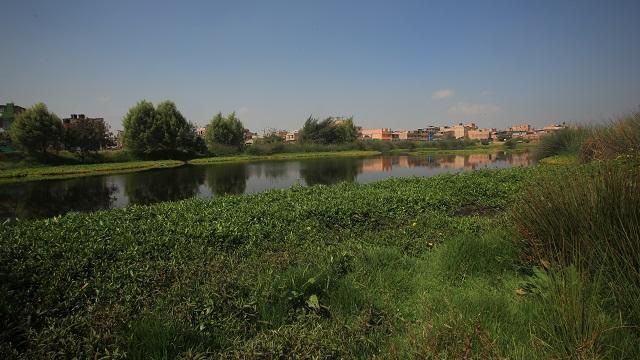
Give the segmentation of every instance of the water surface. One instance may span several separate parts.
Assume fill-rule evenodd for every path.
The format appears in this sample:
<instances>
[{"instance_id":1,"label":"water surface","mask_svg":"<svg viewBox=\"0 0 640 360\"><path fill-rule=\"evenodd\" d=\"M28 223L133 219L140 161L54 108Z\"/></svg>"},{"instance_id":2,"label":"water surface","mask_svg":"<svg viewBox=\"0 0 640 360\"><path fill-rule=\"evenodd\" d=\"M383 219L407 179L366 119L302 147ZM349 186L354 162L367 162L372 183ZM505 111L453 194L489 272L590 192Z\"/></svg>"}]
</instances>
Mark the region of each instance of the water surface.
<instances>
[{"instance_id":1,"label":"water surface","mask_svg":"<svg viewBox=\"0 0 640 360\"><path fill-rule=\"evenodd\" d=\"M57 180L47 180L0 185L0 218L34 218L49 217L72 211L89 211L124 207L130 204L146 204L190 198L209 198L226 194L236 194L251 193L274 189L288 188L296 184L305 186L321 184L328 185L344 181L366 183L391 177L410 176L432 176L448 172L473 170L481 168L498 168L514 166L529 166L532 162L528 153L518 154L497 154L398 156L378 156L362 158L331 158L282 161L260 161L244 163L229 163L201 166L191 166L112 175L96 176Z\"/></svg>"}]
</instances>

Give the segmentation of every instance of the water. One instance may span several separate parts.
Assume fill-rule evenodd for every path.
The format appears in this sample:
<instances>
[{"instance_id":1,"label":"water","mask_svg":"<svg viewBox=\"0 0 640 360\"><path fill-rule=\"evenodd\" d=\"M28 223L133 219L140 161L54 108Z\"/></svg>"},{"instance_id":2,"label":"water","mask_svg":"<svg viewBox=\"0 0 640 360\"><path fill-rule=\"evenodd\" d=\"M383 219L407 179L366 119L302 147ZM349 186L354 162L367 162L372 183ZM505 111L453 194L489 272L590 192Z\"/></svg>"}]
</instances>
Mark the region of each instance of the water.
<instances>
[{"instance_id":1,"label":"water","mask_svg":"<svg viewBox=\"0 0 640 360\"><path fill-rule=\"evenodd\" d=\"M123 174L85 177L72 179L39 181L0 185L0 218L36 218L49 217L72 211L88 211L124 207L131 204L145 204L189 198L209 198L226 194L243 194L290 187L296 184L302 185L333 184L344 181L366 183L391 177L410 176L432 176L443 173L488 168L500 168L514 166L529 166L532 162L528 154L498 154L400 156L379 156L363 158L341 158L280 161L261 161L245 163L231 163L202 166L186 166L170 169L162 169Z\"/></svg>"}]
</instances>

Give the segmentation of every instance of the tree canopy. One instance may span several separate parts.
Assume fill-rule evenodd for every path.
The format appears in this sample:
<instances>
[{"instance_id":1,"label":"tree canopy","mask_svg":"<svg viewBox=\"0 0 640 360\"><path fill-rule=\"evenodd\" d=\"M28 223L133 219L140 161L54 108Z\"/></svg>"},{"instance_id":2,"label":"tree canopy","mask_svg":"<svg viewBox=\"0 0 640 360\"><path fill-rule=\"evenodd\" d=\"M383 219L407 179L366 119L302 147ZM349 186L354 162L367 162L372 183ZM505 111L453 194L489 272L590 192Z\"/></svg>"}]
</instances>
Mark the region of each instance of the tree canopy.
<instances>
[{"instance_id":1,"label":"tree canopy","mask_svg":"<svg viewBox=\"0 0 640 360\"><path fill-rule=\"evenodd\" d=\"M151 102L143 100L131 108L123 120L124 128L124 142L125 148L138 155L153 157L164 156L172 157L192 154L198 151L198 141L194 125L188 122L178 110L173 102L169 101L161 102L155 109Z\"/></svg>"},{"instance_id":2,"label":"tree canopy","mask_svg":"<svg viewBox=\"0 0 640 360\"><path fill-rule=\"evenodd\" d=\"M44 103L37 103L17 116L9 131L13 144L28 153L35 154L46 154L50 148L58 149L61 143L62 129L62 123L57 115L49 111Z\"/></svg>"},{"instance_id":3,"label":"tree canopy","mask_svg":"<svg viewBox=\"0 0 640 360\"><path fill-rule=\"evenodd\" d=\"M313 117L309 117L301 130L299 136L301 142L307 142L325 144L336 144L352 142L357 139L357 131L353 123L353 118L351 117L344 119L338 119L331 117L325 119L321 121Z\"/></svg>"},{"instance_id":4,"label":"tree canopy","mask_svg":"<svg viewBox=\"0 0 640 360\"><path fill-rule=\"evenodd\" d=\"M77 149L83 158L90 152L94 152L103 148L113 142L108 127L102 119L78 119L80 120L70 122L65 128L64 135L64 144L66 149L73 151Z\"/></svg>"},{"instance_id":5,"label":"tree canopy","mask_svg":"<svg viewBox=\"0 0 640 360\"><path fill-rule=\"evenodd\" d=\"M220 112L214 116L206 127L206 133L205 137L208 148L213 149L220 145L239 148L244 144L244 138L245 128L234 112L225 117Z\"/></svg>"}]
</instances>

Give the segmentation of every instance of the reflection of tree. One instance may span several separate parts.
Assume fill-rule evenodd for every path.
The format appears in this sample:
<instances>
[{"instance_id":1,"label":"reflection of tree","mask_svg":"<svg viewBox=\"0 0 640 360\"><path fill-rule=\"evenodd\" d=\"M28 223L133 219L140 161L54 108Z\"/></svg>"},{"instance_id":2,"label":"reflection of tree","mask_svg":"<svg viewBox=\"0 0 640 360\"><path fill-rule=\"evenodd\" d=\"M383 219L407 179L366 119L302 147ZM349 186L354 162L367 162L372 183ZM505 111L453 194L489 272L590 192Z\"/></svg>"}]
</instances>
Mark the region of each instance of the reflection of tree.
<instances>
[{"instance_id":1,"label":"reflection of tree","mask_svg":"<svg viewBox=\"0 0 640 360\"><path fill-rule=\"evenodd\" d=\"M50 217L72 211L90 211L110 208L114 200L114 193L118 188L114 185L109 185L104 177L84 177L75 179L30 182L7 185L3 185L0 200L1 205L0 212L2 218L14 217L23 218L33 218Z\"/></svg>"},{"instance_id":2,"label":"reflection of tree","mask_svg":"<svg viewBox=\"0 0 640 360\"><path fill-rule=\"evenodd\" d=\"M229 164L210 166L206 168L206 177L209 188L214 195L235 194L243 194L246 188L246 181L248 177L247 168L247 164L239 163L234 164Z\"/></svg>"},{"instance_id":3,"label":"reflection of tree","mask_svg":"<svg viewBox=\"0 0 640 360\"><path fill-rule=\"evenodd\" d=\"M148 171L132 173L125 175L125 192L129 200L129 204L146 204L163 201L170 201L183 199L193 197L197 194L199 185L203 183L204 179L204 173L203 169L197 166L184 166L178 168Z\"/></svg>"},{"instance_id":4,"label":"reflection of tree","mask_svg":"<svg viewBox=\"0 0 640 360\"><path fill-rule=\"evenodd\" d=\"M307 185L326 184L324 185L334 184L342 181L353 182L359 173L359 160L345 158L343 159L322 159L310 161L305 161L301 162L300 176L304 179Z\"/></svg>"}]
</instances>

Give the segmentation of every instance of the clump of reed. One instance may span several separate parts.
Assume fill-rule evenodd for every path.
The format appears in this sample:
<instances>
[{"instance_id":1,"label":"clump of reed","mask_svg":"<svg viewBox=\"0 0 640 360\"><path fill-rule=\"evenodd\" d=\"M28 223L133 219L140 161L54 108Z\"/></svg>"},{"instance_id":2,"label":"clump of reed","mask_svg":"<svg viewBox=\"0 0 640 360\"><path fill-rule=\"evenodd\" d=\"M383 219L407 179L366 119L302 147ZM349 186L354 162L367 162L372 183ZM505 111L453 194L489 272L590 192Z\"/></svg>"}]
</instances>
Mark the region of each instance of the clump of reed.
<instances>
[{"instance_id":1,"label":"clump of reed","mask_svg":"<svg viewBox=\"0 0 640 360\"><path fill-rule=\"evenodd\" d=\"M587 162L593 160L607 160L614 159L621 156L630 157L640 157L640 111L637 111L617 119L613 123L608 126L594 129L591 135L584 142L580 148L579 155L582 161Z\"/></svg>"},{"instance_id":2,"label":"clump of reed","mask_svg":"<svg viewBox=\"0 0 640 360\"><path fill-rule=\"evenodd\" d=\"M574 265L586 276L603 276L607 294L602 295L613 311L620 314L627 324L638 326L640 322L640 308L637 304L640 294L640 169L637 160L595 163L564 170L555 169L541 179L525 193L514 214L515 220L524 238L528 254L545 266L557 266L561 268Z\"/></svg>"},{"instance_id":3,"label":"clump of reed","mask_svg":"<svg viewBox=\"0 0 640 360\"><path fill-rule=\"evenodd\" d=\"M591 133L591 129L586 127L568 127L557 131L542 138L534 154L537 159L540 159L557 155L576 154L580 149L584 141L588 138Z\"/></svg>"}]
</instances>

